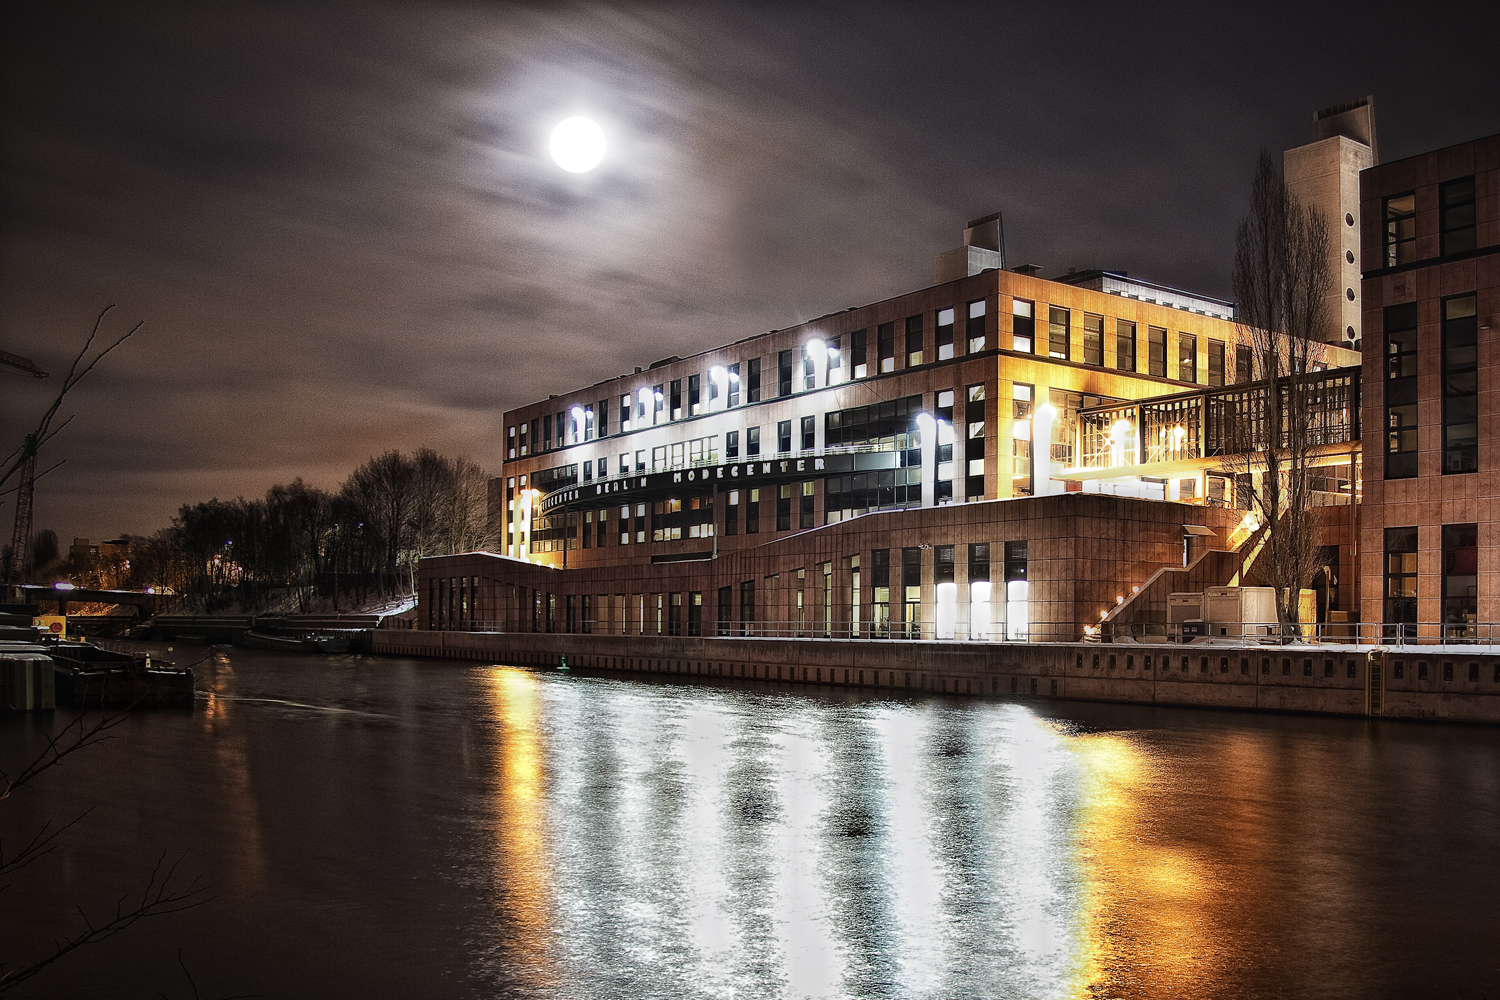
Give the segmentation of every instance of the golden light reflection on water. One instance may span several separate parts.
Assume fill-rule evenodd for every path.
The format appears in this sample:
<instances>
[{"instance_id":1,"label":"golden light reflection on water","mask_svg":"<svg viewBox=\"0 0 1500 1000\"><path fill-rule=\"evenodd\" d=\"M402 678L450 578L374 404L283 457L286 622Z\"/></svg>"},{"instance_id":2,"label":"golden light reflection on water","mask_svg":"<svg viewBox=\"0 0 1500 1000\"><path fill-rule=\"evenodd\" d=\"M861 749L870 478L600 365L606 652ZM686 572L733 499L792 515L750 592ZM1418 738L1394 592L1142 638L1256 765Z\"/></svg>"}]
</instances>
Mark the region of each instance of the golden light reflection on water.
<instances>
[{"instance_id":1,"label":"golden light reflection on water","mask_svg":"<svg viewBox=\"0 0 1500 1000\"><path fill-rule=\"evenodd\" d=\"M550 854L545 824L546 779L543 738L540 726L542 708L539 678L529 672L514 668L496 668L487 687L499 732L494 759L499 778L495 786L494 817L497 839L496 881L500 896L496 904L504 919L504 948L526 965L529 977L541 985L556 981L551 952L551 930L553 915Z\"/></svg>"},{"instance_id":2,"label":"golden light reflection on water","mask_svg":"<svg viewBox=\"0 0 1500 1000\"><path fill-rule=\"evenodd\" d=\"M1075 830L1077 858L1085 880L1079 927L1080 951L1071 994L1079 998L1214 994L1224 974L1222 942L1232 929L1208 864L1191 845L1170 842L1155 826L1153 795L1162 776L1135 734L1095 733L1068 736L1065 742L1082 766L1081 794Z\"/></svg>"}]
</instances>

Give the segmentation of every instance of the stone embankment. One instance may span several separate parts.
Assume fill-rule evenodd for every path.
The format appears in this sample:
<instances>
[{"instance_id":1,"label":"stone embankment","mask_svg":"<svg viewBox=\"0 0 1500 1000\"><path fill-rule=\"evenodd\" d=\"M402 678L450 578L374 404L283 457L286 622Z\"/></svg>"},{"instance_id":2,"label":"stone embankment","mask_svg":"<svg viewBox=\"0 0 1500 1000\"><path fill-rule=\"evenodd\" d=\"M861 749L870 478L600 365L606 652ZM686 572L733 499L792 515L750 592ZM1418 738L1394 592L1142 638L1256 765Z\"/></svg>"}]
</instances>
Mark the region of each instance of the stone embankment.
<instances>
[{"instance_id":1,"label":"stone embankment","mask_svg":"<svg viewBox=\"0 0 1500 1000\"><path fill-rule=\"evenodd\" d=\"M1091 643L979 644L931 641L588 635L377 630L371 634L374 653L482 661L521 666L568 667L639 674L729 678L899 692L981 696L1021 695L1127 703L1500 723L1500 649L1493 647L1405 647L1371 655L1370 647L1329 645L1271 646L1104 644Z\"/></svg>"}]
</instances>

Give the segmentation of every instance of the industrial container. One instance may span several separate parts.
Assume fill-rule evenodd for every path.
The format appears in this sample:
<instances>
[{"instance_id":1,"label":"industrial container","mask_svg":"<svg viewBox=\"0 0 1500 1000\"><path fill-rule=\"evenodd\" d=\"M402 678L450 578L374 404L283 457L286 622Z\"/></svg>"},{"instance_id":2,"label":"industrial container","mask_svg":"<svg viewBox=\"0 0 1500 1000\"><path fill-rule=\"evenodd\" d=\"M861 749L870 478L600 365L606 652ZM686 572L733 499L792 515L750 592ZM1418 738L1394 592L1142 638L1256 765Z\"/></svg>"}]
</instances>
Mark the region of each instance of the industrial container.
<instances>
[{"instance_id":1,"label":"industrial container","mask_svg":"<svg viewBox=\"0 0 1500 1000\"><path fill-rule=\"evenodd\" d=\"M1268 634L1263 626L1276 624L1277 618L1274 587L1211 587L1205 589L1203 596L1203 618L1209 625L1209 634L1214 636L1251 637Z\"/></svg>"},{"instance_id":2,"label":"industrial container","mask_svg":"<svg viewBox=\"0 0 1500 1000\"><path fill-rule=\"evenodd\" d=\"M1171 624L1181 624L1189 620L1202 619L1202 593L1193 593L1180 592L1169 594L1167 599L1168 609L1168 619Z\"/></svg>"}]
</instances>

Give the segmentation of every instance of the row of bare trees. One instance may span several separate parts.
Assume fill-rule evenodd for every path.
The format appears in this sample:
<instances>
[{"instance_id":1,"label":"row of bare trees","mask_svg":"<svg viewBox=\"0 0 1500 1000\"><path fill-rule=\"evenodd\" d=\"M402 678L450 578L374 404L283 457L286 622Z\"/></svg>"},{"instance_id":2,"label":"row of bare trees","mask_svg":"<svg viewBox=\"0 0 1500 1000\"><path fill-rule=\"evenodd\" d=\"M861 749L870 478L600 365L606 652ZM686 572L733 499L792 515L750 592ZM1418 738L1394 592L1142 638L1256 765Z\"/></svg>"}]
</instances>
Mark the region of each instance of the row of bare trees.
<instances>
[{"instance_id":1,"label":"row of bare trees","mask_svg":"<svg viewBox=\"0 0 1500 1000\"><path fill-rule=\"evenodd\" d=\"M129 538L115 557L96 558L88 567L72 567L74 582L99 586L168 588L191 597L194 606L210 611L236 606L252 610L277 605L304 611L330 601L334 610L384 597L397 597L414 592L418 560L424 556L483 549L493 542L487 516L488 474L471 460L447 457L425 448L408 455L393 450L372 458L357 468L337 491L330 492L302 482L274 486L261 498L214 499L183 506L170 526L149 537Z\"/></svg>"}]
</instances>

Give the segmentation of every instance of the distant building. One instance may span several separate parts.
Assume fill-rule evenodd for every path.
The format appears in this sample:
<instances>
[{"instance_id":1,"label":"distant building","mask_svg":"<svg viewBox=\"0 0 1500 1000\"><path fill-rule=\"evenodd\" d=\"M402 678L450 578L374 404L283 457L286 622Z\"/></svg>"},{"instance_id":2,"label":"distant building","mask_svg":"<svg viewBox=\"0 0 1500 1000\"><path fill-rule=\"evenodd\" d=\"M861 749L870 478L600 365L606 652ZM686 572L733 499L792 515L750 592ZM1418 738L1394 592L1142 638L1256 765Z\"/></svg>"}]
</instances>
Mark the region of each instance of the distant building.
<instances>
[{"instance_id":1,"label":"distant building","mask_svg":"<svg viewBox=\"0 0 1500 1000\"><path fill-rule=\"evenodd\" d=\"M1500 622L1500 331L1500 134L1373 167L1360 175L1364 327L1374 340L1364 359L1364 426L1369 429L1362 523L1363 616L1366 621L1423 624L1422 632L1473 635L1480 624Z\"/></svg>"},{"instance_id":2,"label":"distant building","mask_svg":"<svg viewBox=\"0 0 1500 1000\"><path fill-rule=\"evenodd\" d=\"M1330 239L1330 269L1336 284L1328 290L1322 341L1358 347L1361 339L1361 302L1360 172L1378 163L1373 98L1365 97L1316 112L1314 119L1315 142L1285 151L1283 173L1288 189L1302 204L1316 208L1327 222Z\"/></svg>"}]
</instances>

